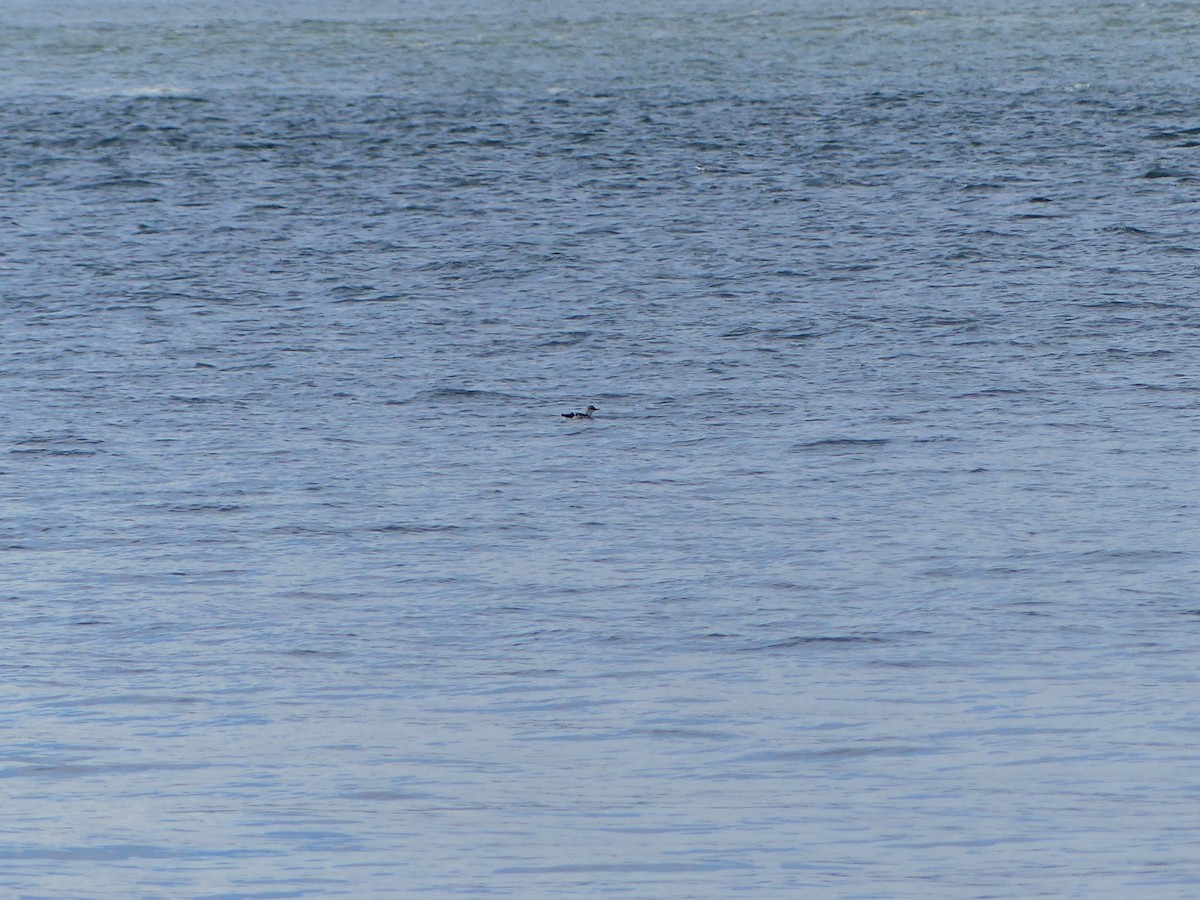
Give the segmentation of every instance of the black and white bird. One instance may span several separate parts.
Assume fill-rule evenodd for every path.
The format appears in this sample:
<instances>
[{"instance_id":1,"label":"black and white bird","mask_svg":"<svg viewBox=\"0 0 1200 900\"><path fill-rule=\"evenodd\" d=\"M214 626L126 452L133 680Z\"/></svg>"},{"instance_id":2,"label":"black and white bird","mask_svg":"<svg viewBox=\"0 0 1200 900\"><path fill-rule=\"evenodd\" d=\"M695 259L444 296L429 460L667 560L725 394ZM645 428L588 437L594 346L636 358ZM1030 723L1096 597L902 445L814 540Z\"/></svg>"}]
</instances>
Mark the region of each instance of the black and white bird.
<instances>
[{"instance_id":1,"label":"black and white bird","mask_svg":"<svg viewBox=\"0 0 1200 900\"><path fill-rule=\"evenodd\" d=\"M584 412L573 412L561 414L564 419L573 420L592 420L594 412L598 411L598 408L593 405L589 405Z\"/></svg>"}]
</instances>

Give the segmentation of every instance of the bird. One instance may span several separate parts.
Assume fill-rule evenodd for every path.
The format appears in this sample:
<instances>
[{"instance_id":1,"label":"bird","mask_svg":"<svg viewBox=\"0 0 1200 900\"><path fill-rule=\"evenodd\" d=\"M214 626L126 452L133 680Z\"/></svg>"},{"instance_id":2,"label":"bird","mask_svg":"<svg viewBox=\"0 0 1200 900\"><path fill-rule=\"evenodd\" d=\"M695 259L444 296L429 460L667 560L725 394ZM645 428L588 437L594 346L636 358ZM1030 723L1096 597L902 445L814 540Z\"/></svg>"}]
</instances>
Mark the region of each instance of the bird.
<instances>
[{"instance_id":1,"label":"bird","mask_svg":"<svg viewBox=\"0 0 1200 900\"><path fill-rule=\"evenodd\" d=\"M561 414L564 419L573 420L592 420L594 412L598 411L598 408L593 405L589 405L584 412L573 412Z\"/></svg>"}]
</instances>

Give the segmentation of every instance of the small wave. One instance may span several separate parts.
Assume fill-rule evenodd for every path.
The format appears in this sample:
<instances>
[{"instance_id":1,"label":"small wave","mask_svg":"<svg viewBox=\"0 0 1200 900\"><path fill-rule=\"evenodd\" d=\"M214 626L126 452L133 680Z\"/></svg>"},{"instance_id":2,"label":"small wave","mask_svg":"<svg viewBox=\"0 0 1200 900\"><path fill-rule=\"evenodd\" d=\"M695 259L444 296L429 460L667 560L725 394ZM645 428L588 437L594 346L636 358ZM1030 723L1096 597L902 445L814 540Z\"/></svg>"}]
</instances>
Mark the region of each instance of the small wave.
<instances>
[{"instance_id":1,"label":"small wave","mask_svg":"<svg viewBox=\"0 0 1200 900\"><path fill-rule=\"evenodd\" d=\"M192 405L211 404L219 404L227 402L229 398L221 397L187 396L181 395L170 395L170 401Z\"/></svg>"},{"instance_id":2,"label":"small wave","mask_svg":"<svg viewBox=\"0 0 1200 900\"><path fill-rule=\"evenodd\" d=\"M787 343L811 340L822 336L821 332L815 329L798 328L794 327L761 328L747 325L741 325L733 328L721 334L721 338L737 338L753 336L772 341L779 341Z\"/></svg>"},{"instance_id":3,"label":"small wave","mask_svg":"<svg viewBox=\"0 0 1200 900\"><path fill-rule=\"evenodd\" d=\"M1023 396L1034 392L1030 389L1016 388L1001 388L997 387L968 392L962 394L956 395L955 399L971 399L1010 396Z\"/></svg>"},{"instance_id":4,"label":"small wave","mask_svg":"<svg viewBox=\"0 0 1200 900\"><path fill-rule=\"evenodd\" d=\"M98 451L74 448L68 449L44 448L18 448L10 451L13 455L34 455L60 457L68 457L91 456L97 455Z\"/></svg>"},{"instance_id":5,"label":"small wave","mask_svg":"<svg viewBox=\"0 0 1200 900\"><path fill-rule=\"evenodd\" d=\"M61 780L76 777L92 777L116 774L134 774L164 771L186 771L204 768L204 764L166 763L112 763L106 764L60 763L58 764L37 764L11 767L0 771L0 779L15 778L43 778Z\"/></svg>"},{"instance_id":6,"label":"small wave","mask_svg":"<svg viewBox=\"0 0 1200 900\"><path fill-rule=\"evenodd\" d=\"M847 760L873 756L909 755L926 752L925 748L909 745L855 745L820 748L808 748L789 750L771 750L742 756L741 760L749 762L775 762L813 760Z\"/></svg>"},{"instance_id":7,"label":"small wave","mask_svg":"<svg viewBox=\"0 0 1200 900\"><path fill-rule=\"evenodd\" d=\"M1135 226L1121 225L1110 225L1102 228L1100 232L1114 234L1123 234L1136 237L1145 238L1153 238L1157 236L1155 233Z\"/></svg>"},{"instance_id":8,"label":"small wave","mask_svg":"<svg viewBox=\"0 0 1200 900\"><path fill-rule=\"evenodd\" d=\"M884 638L875 634L850 634L846 635L801 635L774 642L743 648L748 652L767 650L777 650L817 644L875 644L884 642Z\"/></svg>"},{"instance_id":9,"label":"small wave","mask_svg":"<svg viewBox=\"0 0 1200 900\"><path fill-rule=\"evenodd\" d=\"M387 405L403 405L411 403L425 403L438 404L453 403L458 404L493 403L502 402L506 404L525 402L523 398L504 392L486 390L448 387L449 388L434 388L419 392L409 399L389 400Z\"/></svg>"},{"instance_id":10,"label":"small wave","mask_svg":"<svg viewBox=\"0 0 1200 900\"><path fill-rule=\"evenodd\" d=\"M136 177L113 177L79 184L74 186L75 190L89 191L96 190L128 188L162 188L162 183Z\"/></svg>"},{"instance_id":11,"label":"small wave","mask_svg":"<svg viewBox=\"0 0 1200 900\"><path fill-rule=\"evenodd\" d=\"M1135 382L1130 386L1135 389L1153 392L1174 393L1195 393L1200 387L1186 384L1180 385L1158 384L1139 382Z\"/></svg>"},{"instance_id":12,"label":"small wave","mask_svg":"<svg viewBox=\"0 0 1200 900\"><path fill-rule=\"evenodd\" d=\"M1078 559L1090 562L1110 562L1114 563L1137 562L1147 562L1174 559L1185 559L1189 554L1181 550L1130 548L1114 548L1099 550L1087 551L1077 554Z\"/></svg>"},{"instance_id":13,"label":"small wave","mask_svg":"<svg viewBox=\"0 0 1200 900\"><path fill-rule=\"evenodd\" d=\"M888 444L890 439L882 438L826 438L795 444L790 449L794 452L816 452L830 450L846 450L865 449L879 447Z\"/></svg>"},{"instance_id":14,"label":"small wave","mask_svg":"<svg viewBox=\"0 0 1200 900\"><path fill-rule=\"evenodd\" d=\"M34 435L15 441L10 453L16 455L34 455L64 457L76 456L93 456L102 452L101 441L73 435Z\"/></svg>"},{"instance_id":15,"label":"small wave","mask_svg":"<svg viewBox=\"0 0 1200 900\"><path fill-rule=\"evenodd\" d=\"M450 524L440 524L434 523L430 524L410 523L391 523L367 529L370 531L380 533L423 534L430 533L453 532L463 530L463 526Z\"/></svg>"},{"instance_id":16,"label":"small wave","mask_svg":"<svg viewBox=\"0 0 1200 900\"><path fill-rule=\"evenodd\" d=\"M1200 136L1200 128L1184 128L1180 129L1175 129L1163 130L1151 133L1148 137L1153 140L1170 141L1174 141L1186 138L1192 138Z\"/></svg>"},{"instance_id":17,"label":"small wave","mask_svg":"<svg viewBox=\"0 0 1200 900\"><path fill-rule=\"evenodd\" d=\"M569 331L540 343L536 346L543 348L548 348L574 346L584 342L591 336L592 332L588 331Z\"/></svg>"},{"instance_id":18,"label":"small wave","mask_svg":"<svg viewBox=\"0 0 1200 900\"><path fill-rule=\"evenodd\" d=\"M505 875L554 874L563 874L580 876L591 873L618 873L669 874L705 872L716 872L726 870L750 870L751 864L723 859L710 862L669 862L641 864L626 861L607 864L580 864L536 867L532 866L516 866L496 869L496 873Z\"/></svg>"},{"instance_id":19,"label":"small wave","mask_svg":"<svg viewBox=\"0 0 1200 900\"><path fill-rule=\"evenodd\" d=\"M1151 180L1160 179L1174 179L1182 181L1189 181L1193 180L1193 174L1185 170L1155 166L1143 173L1142 178Z\"/></svg>"},{"instance_id":20,"label":"small wave","mask_svg":"<svg viewBox=\"0 0 1200 900\"><path fill-rule=\"evenodd\" d=\"M1111 347L1102 352L1106 355L1114 357L1129 358L1158 358L1169 357L1173 355L1175 351L1163 348L1151 349L1131 349L1116 347Z\"/></svg>"}]
</instances>

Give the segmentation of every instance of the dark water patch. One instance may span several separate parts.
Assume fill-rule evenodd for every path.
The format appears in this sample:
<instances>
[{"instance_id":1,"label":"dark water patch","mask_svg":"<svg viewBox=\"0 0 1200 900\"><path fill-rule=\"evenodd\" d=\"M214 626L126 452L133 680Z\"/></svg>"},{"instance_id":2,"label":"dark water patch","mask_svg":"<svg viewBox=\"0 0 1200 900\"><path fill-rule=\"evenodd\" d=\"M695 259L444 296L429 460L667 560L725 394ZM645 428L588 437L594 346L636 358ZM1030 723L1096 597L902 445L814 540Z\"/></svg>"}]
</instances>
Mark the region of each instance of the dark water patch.
<instances>
[{"instance_id":1,"label":"dark water patch","mask_svg":"<svg viewBox=\"0 0 1200 900\"><path fill-rule=\"evenodd\" d=\"M243 401L228 397L220 396L197 396L171 395L169 399L174 402L190 405L205 405L236 404L240 405Z\"/></svg>"},{"instance_id":2,"label":"dark water patch","mask_svg":"<svg viewBox=\"0 0 1200 900\"><path fill-rule=\"evenodd\" d=\"M52 457L88 457L98 455L101 451L95 449L71 448L26 447L10 449L10 453L16 455L30 455Z\"/></svg>"},{"instance_id":3,"label":"dark water patch","mask_svg":"<svg viewBox=\"0 0 1200 900\"><path fill-rule=\"evenodd\" d=\"M1044 390L1037 390L1022 388L1007 388L995 387L968 392L956 395L954 399L983 399L1001 397L1020 397L1035 394L1040 396L1044 394Z\"/></svg>"},{"instance_id":4,"label":"dark water patch","mask_svg":"<svg viewBox=\"0 0 1200 900\"><path fill-rule=\"evenodd\" d=\"M1200 137L1200 127L1193 127L1189 128L1167 129L1152 132L1147 135L1148 139L1158 141L1171 142L1178 141L1182 139L1192 139ZM1187 146L1191 146L1190 142Z\"/></svg>"},{"instance_id":5,"label":"dark water patch","mask_svg":"<svg viewBox=\"0 0 1200 900\"><path fill-rule=\"evenodd\" d=\"M428 534L461 532L467 530L467 526L443 523L389 523L361 529L366 532L402 534Z\"/></svg>"},{"instance_id":6,"label":"dark water patch","mask_svg":"<svg viewBox=\"0 0 1200 900\"><path fill-rule=\"evenodd\" d=\"M249 857L262 854L251 851L225 850L221 851L182 850L154 845L136 844L118 844L74 847L56 847L0 848L0 859L15 861L27 860L36 861L121 862L135 860L180 860Z\"/></svg>"},{"instance_id":7,"label":"dark water patch","mask_svg":"<svg viewBox=\"0 0 1200 900\"><path fill-rule=\"evenodd\" d=\"M886 643L886 639L880 635L870 634L851 634L847 635L802 635L743 648L742 652L755 652L767 650L781 650L813 645L855 645L878 644Z\"/></svg>"},{"instance_id":8,"label":"dark water patch","mask_svg":"<svg viewBox=\"0 0 1200 900\"><path fill-rule=\"evenodd\" d=\"M1111 225L1101 229L1101 233L1123 235L1133 237L1147 239L1155 239L1161 236L1156 233L1136 226L1118 225Z\"/></svg>"},{"instance_id":9,"label":"dark water patch","mask_svg":"<svg viewBox=\"0 0 1200 900\"><path fill-rule=\"evenodd\" d=\"M678 727L647 727L628 729L628 734L645 736L654 739L676 739L714 741L723 741L736 739L736 735L729 732L692 728Z\"/></svg>"},{"instance_id":10,"label":"dark water patch","mask_svg":"<svg viewBox=\"0 0 1200 900\"><path fill-rule=\"evenodd\" d=\"M1051 220L1070 218L1072 216L1065 214L1041 213L1034 213L1030 212L1017 214L1011 217L1013 220L1024 221Z\"/></svg>"},{"instance_id":11,"label":"dark water patch","mask_svg":"<svg viewBox=\"0 0 1200 900\"><path fill-rule=\"evenodd\" d=\"M51 701L45 705L50 707L69 708L84 708L119 705L150 706L184 706L208 702L204 698L188 695L126 694L115 694L110 696Z\"/></svg>"},{"instance_id":12,"label":"dark water patch","mask_svg":"<svg viewBox=\"0 0 1200 900\"><path fill-rule=\"evenodd\" d=\"M47 450L84 451L95 453L100 452L100 445L104 443L103 440L85 437L69 432L58 434L33 434L18 439L13 442L16 448L36 451Z\"/></svg>"},{"instance_id":13,"label":"dark water patch","mask_svg":"<svg viewBox=\"0 0 1200 900\"><path fill-rule=\"evenodd\" d=\"M1173 559L1190 559L1194 554L1181 550L1172 550L1157 548L1116 548L1110 549L1087 551L1076 554L1076 558L1085 563L1112 563L1116 564L1134 562L1149 563Z\"/></svg>"},{"instance_id":14,"label":"dark water patch","mask_svg":"<svg viewBox=\"0 0 1200 900\"><path fill-rule=\"evenodd\" d=\"M438 795L428 792L396 790L373 790L348 793L342 795L345 799L357 801L380 803L405 803L415 801L426 801L438 799Z\"/></svg>"},{"instance_id":15,"label":"dark water patch","mask_svg":"<svg viewBox=\"0 0 1200 900\"><path fill-rule=\"evenodd\" d=\"M72 190L83 191L102 191L129 188L152 188L161 189L165 186L160 183L136 177L117 177L109 179L103 179L73 186Z\"/></svg>"},{"instance_id":16,"label":"dark water patch","mask_svg":"<svg viewBox=\"0 0 1200 900\"><path fill-rule=\"evenodd\" d=\"M809 330L785 328L762 330L761 335L764 339L789 343L799 343L813 340L822 336L822 332L815 330Z\"/></svg>"},{"instance_id":17,"label":"dark water patch","mask_svg":"<svg viewBox=\"0 0 1200 900\"><path fill-rule=\"evenodd\" d=\"M891 442L888 438L825 438L794 444L789 449L793 452L812 453L866 450L879 448Z\"/></svg>"},{"instance_id":18,"label":"dark water patch","mask_svg":"<svg viewBox=\"0 0 1200 900\"><path fill-rule=\"evenodd\" d=\"M754 868L752 864L725 860L716 860L709 862L682 863L678 862L648 863L607 863L559 865L538 867L532 866L514 866L495 869L496 874L513 874L520 875L543 874L571 874L584 876L590 874L631 872L645 875L696 872L694 873L734 870L748 870Z\"/></svg>"},{"instance_id":19,"label":"dark water patch","mask_svg":"<svg viewBox=\"0 0 1200 900\"><path fill-rule=\"evenodd\" d=\"M379 293L373 290L365 290L357 292L349 292L345 295L336 297L334 302L338 303L359 304L383 304L407 301L408 296L398 293Z\"/></svg>"},{"instance_id":20,"label":"dark water patch","mask_svg":"<svg viewBox=\"0 0 1200 900\"><path fill-rule=\"evenodd\" d=\"M114 775L126 775L173 771L192 771L211 767L203 764L163 763L119 763L73 764L56 764L30 765L0 769L0 779L21 778L32 778L58 780Z\"/></svg>"},{"instance_id":21,"label":"dark water patch","mask_svg":"<svg viewBox=\"0 0 1200 900\"><path fill-rule=\"evenodd\" d=\"M1095 309L1110 309L1128 311L1136 309L1169 310L1190 310L1190 306L1178 299L1163 298L1155 299L1132 293L1127 297L1112 297L1085 302L1079 304L1080 308ZM1123 324L1128 324L1128 320Z\"/></svg>"},{"instance_id":22,"label":"dark water patch","mask_svg":"<svg viewBox=\"0 0 1200 900\"><path fill-rule=\"evenodd\" d=\"M890 744L860 745L856 744L821 748L803 748L784 750L773 750L744 755L738 758L738 762L750 762L767 763L812 761L817 762L831 762L846 761L881 756L911 756L930 752L930 748L912 745Z\"/></svg>"},{"instance_id":23,"label":"dark water patch","mask_svg":"<svg viewBox=\"0 0 1200 900\"><path fill-rule=\"evenodd\" d=\"M1101 352L1109 356L1119 358L1163 358L1170 357L1175 355L1175 351L1170 349L1163 348L1147 349L1133 349L1117 347L1110 347Z\"/></svg>"},{"instance_id":24,"label":"dark water patch","mask_svg":"<svg viewBox=\"0 0 1200 900\"><path fill-rule=\"evenodd\" d=\"M420 392L407 400L396 400L388 401L389 405L421 402L437 404L449 403L463 405L472 405L486 403L502 402L510 404L522 399L512 394L488 390L464 388L435 388Z\"/></svg>"},{"instance_id":25,"label":"dark water patch","mask_svg":"<svg viewBox=\"0 0 1200 900\"><path fill-rule=\"evenodd\" d=\"M1187 170L1160 166L1156 166L1148 170L1142 174L1141 178L1148 180L1173 180L1185 182L1190 182L1194 180L1194 174Z\"/></svg>"},{"instance_id":26,"label":"dark water patch","mask_svg":"<svg viewBox=\"0 0 1200 900\"><path fill-rule=\"evenodd\" d=\"M576 346L585 342L592 336L592 332L588 331L573 331L563 333L553 338L543 341L537 345L542 348L552 348Z\"/></svg>"},{"instance_id":27,"label":"dark water patch","mask_svg":"<svg viewBox=\"0 0 1200 900\"><path fill-rule=\"evenodd\" d=\"M323 650L308 648L293 648L291 649L272 651L278 655L303 658L323 658L334 659L343 658L348 655L345 651L335 650Z\"/></svg>"}]
</instances>

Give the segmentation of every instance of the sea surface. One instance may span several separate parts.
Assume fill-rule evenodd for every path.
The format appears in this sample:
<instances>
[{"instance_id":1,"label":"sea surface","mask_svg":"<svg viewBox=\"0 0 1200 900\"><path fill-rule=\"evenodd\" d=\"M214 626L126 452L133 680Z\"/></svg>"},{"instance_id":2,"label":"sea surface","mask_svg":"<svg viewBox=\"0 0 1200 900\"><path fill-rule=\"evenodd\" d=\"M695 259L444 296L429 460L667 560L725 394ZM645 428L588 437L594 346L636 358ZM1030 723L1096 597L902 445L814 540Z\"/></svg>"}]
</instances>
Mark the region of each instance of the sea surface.
<instances>
[{"instance_id":1,"label":"sea surface","mask_svg":"<svg viewBox=\"0 0 1200 900\"><path fill-rule=\"evenodd\" d=\"M13 898L564 897L686 898L1193 897L1200 895L1200 41L1200 7L1176 2L592 0L331 3L5 0L0 36L0 894ZM560 416L594 403L591 423Z\"/></svg>"}]
</instances>

